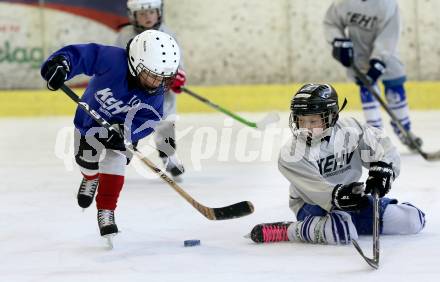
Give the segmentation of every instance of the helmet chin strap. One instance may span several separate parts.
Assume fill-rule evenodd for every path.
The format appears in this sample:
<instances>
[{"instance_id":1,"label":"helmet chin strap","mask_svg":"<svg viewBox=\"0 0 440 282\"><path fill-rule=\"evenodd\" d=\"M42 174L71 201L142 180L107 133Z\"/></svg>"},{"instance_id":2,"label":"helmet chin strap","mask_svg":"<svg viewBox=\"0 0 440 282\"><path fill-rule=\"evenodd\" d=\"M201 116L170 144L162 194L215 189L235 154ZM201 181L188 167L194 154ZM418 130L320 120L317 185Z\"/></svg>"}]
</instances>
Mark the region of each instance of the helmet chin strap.
<instances>
[{"instance_id":1,"label":"helmet chin strap","mask_svg":"<svg viewBox=\"0 0 440 282\"><path fill-rule=\"evenodd\" d=\"M343 103L341 107L337 113L338 114L334 115L334 119L331 115L329 118L330 119L329 122L329 127L333 126L335 124L339 117L339 113L344 109L347 104L347 100L345 97Z\"/></svg>"},{"instance_id":2,"label":"helmet chin strap","mask_svg":"<svg viewBox=\"0 0 440 282\"><path fill-rule=\"evenodd\" d=\"M347 104L348 103L346 98L345 97L342 105L338 112L338 116L340 112L344 109Z\"/></svg>"}]
</instances>

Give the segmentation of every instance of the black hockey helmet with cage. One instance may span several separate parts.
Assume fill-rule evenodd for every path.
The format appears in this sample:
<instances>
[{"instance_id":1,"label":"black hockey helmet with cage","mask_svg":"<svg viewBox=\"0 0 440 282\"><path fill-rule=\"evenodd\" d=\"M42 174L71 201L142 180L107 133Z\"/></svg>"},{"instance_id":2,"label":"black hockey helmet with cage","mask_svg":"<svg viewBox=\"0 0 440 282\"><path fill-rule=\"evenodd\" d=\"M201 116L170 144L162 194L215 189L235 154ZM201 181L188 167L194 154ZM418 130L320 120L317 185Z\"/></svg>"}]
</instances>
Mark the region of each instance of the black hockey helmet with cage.
<instances>
[{"instance_id":1,"label":"black hockey helmet with cage","mask_svg":"<svg viewBox=\"0 0 440 282\"><path fill-rule=\"evenodd\" d=\"M294 124L299 129L298 120L298 116L305 115L321 115L326 128L332 127L338 119L340 110L339 111L338 95L335 89L330 84L305 84L298 90L292 99L290 107L291 110L290 123L291 128ZM342 108L345 106L346 102L345 100Z\"/></svg>"}]
</instances>

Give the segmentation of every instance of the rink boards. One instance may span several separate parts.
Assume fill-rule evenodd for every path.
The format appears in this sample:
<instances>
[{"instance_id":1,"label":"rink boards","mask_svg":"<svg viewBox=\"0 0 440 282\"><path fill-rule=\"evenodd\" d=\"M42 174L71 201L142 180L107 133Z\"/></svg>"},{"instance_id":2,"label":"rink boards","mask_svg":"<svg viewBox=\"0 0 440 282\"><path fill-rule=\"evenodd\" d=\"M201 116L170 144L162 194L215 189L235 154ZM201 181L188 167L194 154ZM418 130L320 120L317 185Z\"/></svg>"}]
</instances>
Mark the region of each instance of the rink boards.
<instances>
[{"instance_id":1,"label":"rink boards","mask_svg":"<svg viewBox=\"0 0 440 282\"><path fill-rule=\"evenodd\" d=\"M187 86L192 90L205 97L213 102L233 111L257 112L278 110L279 111L288 111L291 97L301 84L283 85L253 85L221 86ZM0 90L0 103L2 107L0 116L60 116L73 114L76 106L61 92L53 92L46 90ZM410 82L406 83L410 109L425 110L440 109L440 82ZM351 83L333 83L342 100L345 96L348 101L347 110L360 110L361 106L357 86ZM178 112L183 113L195 113L212 112L213 110L204 104L185 94L179 94L178 99ZM84 89L74 90L80 95Z\"/></svg>"}]
</instances>

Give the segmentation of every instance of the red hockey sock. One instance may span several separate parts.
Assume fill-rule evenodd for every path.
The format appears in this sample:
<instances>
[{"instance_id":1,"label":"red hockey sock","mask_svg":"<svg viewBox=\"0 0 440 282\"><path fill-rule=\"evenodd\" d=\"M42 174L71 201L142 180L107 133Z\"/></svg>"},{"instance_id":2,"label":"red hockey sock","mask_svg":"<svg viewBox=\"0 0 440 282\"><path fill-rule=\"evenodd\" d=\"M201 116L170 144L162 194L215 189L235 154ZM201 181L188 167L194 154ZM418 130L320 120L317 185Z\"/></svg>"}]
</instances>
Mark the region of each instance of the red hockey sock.
<instances>
[{"instance_id":1,"label":"red hockey sock","mask_svg":"<svg viewBox=\"0 0 440 282\"><path fill-rule=\"evenodd\" d=\"M93 175L87 175L81 172L84 178L90 181L91 180L93 180L99 177L99 174L97 173Z\"/></svg>"},{"instance_id":2,"label":"red hockey sock","mask_svg":"<svg viewBox=\"0 0 440 282\"><path fill-rule=\"evenodd\" d=\"M116 210L117 202L119 195L124 183L124 176L118 175L107 174L99 173L99 181L98 192L96 198L97 209Z\"/></svg>"}]
</instances>

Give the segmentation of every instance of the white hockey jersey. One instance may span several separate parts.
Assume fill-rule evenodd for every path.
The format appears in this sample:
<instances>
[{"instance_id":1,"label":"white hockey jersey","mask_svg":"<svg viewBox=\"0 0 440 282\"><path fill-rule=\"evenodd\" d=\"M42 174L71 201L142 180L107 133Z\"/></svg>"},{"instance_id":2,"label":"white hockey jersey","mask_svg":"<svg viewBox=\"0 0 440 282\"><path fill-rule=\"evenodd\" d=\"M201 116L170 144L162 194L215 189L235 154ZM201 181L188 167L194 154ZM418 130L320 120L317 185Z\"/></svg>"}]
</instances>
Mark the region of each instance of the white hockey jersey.
<instances>
[{"instance_id":1,"label":"white hockey jersey","mask_svg":"<svg viewBox=\"0 0 440 282\"><path fill-rule=\"evenodd\" d=\"M384 136L383 131L365 124L363 125L353 118L339 119L333 128L330 136L325 138L320 142L314 143L307 147L304 141L300 141L294 136L283 146L280 152L278 161L279 171L290 181L290 196L289 205L296 215L304 203L318 205L329 212L332 207L331 201L333 188L338 184L346 184L359 181L362 175L362 167L369 168L369 162L381 161L392 164L396 177L400 171L400 156L388 137Z\"/></svg>"},{"instance_id":2,"label":"white hockey jersey","mask_svg":"<svg viewBox=\"0 0 440 282\"><path fill-rule=\"evenodd\" d=\"M404 68L398 57L397 45L400 37L400 17L399 8L396 0L335 0L327 10L324 21L324 31L326 40L331 44L335 38L349 38L353 41L354 55L354 61L361 70L365 72L369 69L369 60L374 58L383 61L386 65L386 71L382 77L385 80L399 78L405 76Z\"/></svg>"}]
</instances>

